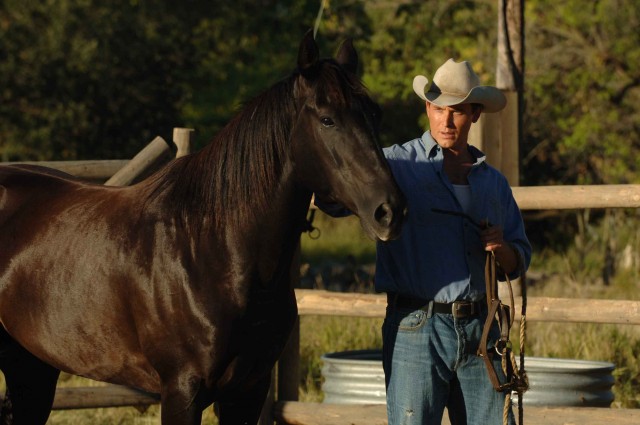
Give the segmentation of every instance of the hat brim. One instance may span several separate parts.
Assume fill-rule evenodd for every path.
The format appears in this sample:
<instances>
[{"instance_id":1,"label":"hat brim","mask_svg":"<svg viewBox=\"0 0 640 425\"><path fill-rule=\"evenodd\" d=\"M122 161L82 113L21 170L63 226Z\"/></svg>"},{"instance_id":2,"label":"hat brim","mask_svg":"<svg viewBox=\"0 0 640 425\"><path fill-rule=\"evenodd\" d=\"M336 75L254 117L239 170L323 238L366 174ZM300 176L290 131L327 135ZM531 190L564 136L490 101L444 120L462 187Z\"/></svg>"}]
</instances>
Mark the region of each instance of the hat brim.
<instances>
[{"instance_id":1,"label":"hat brim","mask_svg":"<svg viewBox=\"0 0 640 425\"><path fill-rule=\"evenodd\" d=\"M422 99L426 101L427 101L427 99L425 95L425 88L429 81L428 78L422 75L416 75L413 80L413 89L416 94Z\"/></svg>"},{"instance_id":2,"label":"hat brim","mask_svg":"<svg viewBox=\"0 0 640 425\"><path fill-rule=\"evenodd\" d=\"M506 98L500 89L490 86L479 86L475 87L464 97L457 95L425 90L429 80L424 75L418 75L414 77L413 84L414 91L420 98L424 100L440 106L451 106L466 103L475 103L483 105L483 111L491 113L500 111L505 107L507 102Z\"/></svg>"}]
</instances>

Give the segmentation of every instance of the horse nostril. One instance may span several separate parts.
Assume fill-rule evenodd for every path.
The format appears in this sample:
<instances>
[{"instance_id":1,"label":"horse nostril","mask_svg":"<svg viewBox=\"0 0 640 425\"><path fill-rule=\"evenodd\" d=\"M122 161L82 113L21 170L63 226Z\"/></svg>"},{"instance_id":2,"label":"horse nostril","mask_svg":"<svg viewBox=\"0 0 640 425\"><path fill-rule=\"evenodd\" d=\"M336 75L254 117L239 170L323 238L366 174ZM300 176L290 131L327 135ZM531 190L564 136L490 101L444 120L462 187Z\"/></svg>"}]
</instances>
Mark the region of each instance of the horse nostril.
<instances>
[{"instance_id":1,"label":"horse nostril","mask_svg":"<svg viewBox=\"0 0 640 425\"><path fill-rule=\"evenodd\" d=\"M375 210L374 214L374 218L376 222L380 225L385 227L389 227L392 223L394 214L392 209L388 203L383 203Z\"/></svg>"}]
</instances>

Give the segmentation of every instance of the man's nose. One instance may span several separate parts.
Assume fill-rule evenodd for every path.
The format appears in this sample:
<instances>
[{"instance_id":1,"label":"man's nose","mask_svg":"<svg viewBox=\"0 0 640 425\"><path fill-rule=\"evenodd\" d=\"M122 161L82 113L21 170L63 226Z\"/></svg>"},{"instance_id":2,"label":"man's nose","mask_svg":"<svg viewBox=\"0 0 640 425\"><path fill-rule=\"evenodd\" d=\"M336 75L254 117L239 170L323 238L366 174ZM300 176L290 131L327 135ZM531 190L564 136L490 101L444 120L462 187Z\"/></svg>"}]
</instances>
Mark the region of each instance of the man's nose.
<instances>
[{"instance_id":1,"label":"man's nose","mask_svg":"<svg viewBox=\"0 0 640 425\"><path fill-rule=\"evenodd\" d=\"M446 111L445 114L445 121L448 127L449 126L453 126L454 121L454 117L453 112L449 111Z\"/></svg>"}]
</instances>

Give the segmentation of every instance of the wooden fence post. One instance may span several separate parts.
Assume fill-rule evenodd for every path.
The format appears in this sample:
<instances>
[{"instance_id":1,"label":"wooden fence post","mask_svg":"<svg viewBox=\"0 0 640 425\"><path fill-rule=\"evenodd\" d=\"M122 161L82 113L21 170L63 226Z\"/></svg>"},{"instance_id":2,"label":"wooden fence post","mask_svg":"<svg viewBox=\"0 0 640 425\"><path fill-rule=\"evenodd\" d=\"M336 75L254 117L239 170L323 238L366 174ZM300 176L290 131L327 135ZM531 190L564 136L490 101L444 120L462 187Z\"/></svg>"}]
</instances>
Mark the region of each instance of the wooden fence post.
<instances>
[{"instance_id":1,"label":"wooden fence post","mask_svg":"<svg viewBox=\"0 0 640 425\"><path fill-rule=\"evenodd\" d=\"M170 152L170 146L163 138L158 136L151 142L121 169L108 180L104 184L108 186L125 186L130 184L139 176L148 170L164 156Z\"/></svg>"},{"instance_id":2,"label":"wooden fence post","mask_svg":"<svg viewBox=\"0 0 640 425\"><path fill-rule=\"evenodd\" d=\"M194 129L186 128L173 128L173 141L177 148L176 158L184 156L191 153L193 149L193 143Z\"/></svg>"}]
</instances>

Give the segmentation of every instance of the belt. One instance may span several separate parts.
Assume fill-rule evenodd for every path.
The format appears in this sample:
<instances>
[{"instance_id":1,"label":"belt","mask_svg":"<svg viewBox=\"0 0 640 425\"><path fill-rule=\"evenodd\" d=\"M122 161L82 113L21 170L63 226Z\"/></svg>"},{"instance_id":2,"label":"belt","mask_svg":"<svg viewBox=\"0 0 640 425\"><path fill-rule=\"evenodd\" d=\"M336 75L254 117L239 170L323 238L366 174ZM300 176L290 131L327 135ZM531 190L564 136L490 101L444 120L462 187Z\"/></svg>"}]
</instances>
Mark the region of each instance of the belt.
<instances>
[{"instance_id":1,"label":"belt","mask_svg":"<svg viewBox=\"0 0 640 425\"><path fill-rule=\"evenodd\" d=\"M462 318L471 317L479 315L483 308L487 303L483 301L478 302L466 301L457 301L450 303L442 303L403 295L395 293L387 293L387 300L388 304L396 308L422 310L427 312L430 317L433 313L444 314L449 314L456 318Z\"/></svg>"}]
</instances>

